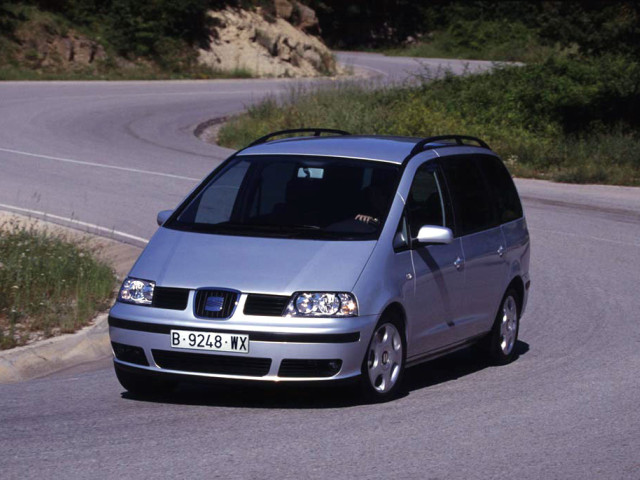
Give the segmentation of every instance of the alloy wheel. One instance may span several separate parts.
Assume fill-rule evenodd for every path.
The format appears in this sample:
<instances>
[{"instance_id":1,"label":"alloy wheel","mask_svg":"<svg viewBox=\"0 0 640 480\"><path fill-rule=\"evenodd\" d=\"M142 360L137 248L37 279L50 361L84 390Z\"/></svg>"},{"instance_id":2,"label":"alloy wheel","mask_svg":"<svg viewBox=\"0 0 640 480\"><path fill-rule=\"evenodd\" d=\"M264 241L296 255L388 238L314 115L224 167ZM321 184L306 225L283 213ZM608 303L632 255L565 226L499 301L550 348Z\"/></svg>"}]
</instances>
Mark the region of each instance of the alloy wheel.
<instances>
[{"instance_id":1,"label":"alloy wheel","mask_svg":"<svg viewBox=\"0 0 640 480\"><path fill-rule=\"evenodd\" d=\"M504 299L502 310L502 316L500 326L500 348L505 356L510 355L514 347L518 329L518 319L517 304L513 296L509 295Z\"/></svg>"},{"instance_id":2,"label":"alloy wheel","mask_svg":"<svg viewBox=\"0 0 640 480\"><path fill-rule=\"evenodd\" d=\"M368 350L367 359L367 369L369 378L371 385L375 391L381 394L389 392L398 381L402 369L403 357L403 347L401 335L396 326L390 323L385 323L379 327L374 334Z\"/></svg>"}]
</instances>

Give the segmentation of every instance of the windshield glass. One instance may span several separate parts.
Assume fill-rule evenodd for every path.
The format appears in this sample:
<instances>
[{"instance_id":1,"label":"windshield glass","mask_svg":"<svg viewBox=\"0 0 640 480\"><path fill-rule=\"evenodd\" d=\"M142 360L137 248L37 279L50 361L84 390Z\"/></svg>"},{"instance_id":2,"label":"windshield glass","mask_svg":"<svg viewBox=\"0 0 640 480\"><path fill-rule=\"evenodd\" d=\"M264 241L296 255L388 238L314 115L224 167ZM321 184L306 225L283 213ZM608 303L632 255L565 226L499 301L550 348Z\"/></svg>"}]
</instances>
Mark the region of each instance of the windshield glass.
<instances>
[{"instance_id":1,"label":"windshield glass","mask_svg":"<svg viewBox=\"0 0 640 480\"><path fill-rule=\"evenodd\" d=\"M357 240L377 238L386 218L397 185L399 166L387 163L336 158L286 155L285 156L239 156L234 159L181 207L168 227L199 232L255 236L275 236L294 238Z\"/></svg>"}]
</instances>

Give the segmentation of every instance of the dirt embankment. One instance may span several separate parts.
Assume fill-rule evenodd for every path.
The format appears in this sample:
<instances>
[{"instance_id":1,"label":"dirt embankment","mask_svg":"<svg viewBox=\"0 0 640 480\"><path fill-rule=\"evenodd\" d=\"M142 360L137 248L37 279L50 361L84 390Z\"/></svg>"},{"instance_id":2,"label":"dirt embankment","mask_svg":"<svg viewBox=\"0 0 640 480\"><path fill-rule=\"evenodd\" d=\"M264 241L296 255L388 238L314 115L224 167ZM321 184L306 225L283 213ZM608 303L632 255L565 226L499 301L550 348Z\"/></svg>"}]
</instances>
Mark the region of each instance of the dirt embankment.
<instances>
[{"instance_id":1,"label":"dirt embankment","mask_svg":"<svg viewBox=\"0 0 640 480\"><path fill-rule=\"evenodd\" d=\"M260 9L253 11L228 8L223 10L209 12L215 26L212 30L209 48L199 50L200 62L217 69L231 71L236 69L247 70L255 76L278 77L292 77L330 75L337 73L336 63L330 51L314 33L319 32L319 24L314 11L298 2L290 2L286 0L275 0L275 16Z\"/></svg>"},{"instance_id":2,"label":"dirt embankment","mask_svg":"<svg viewBox=\"0 0 640 480\"><path fill-rule=\"evenodd\" d=\"M183 54L196 59L195 63L183 62L187 70L201 66L222 74L262 77L309 77L338 74L336 63L332 54L319 37L320 27L316 14L312 9L295 0L273 0L273 4L247 9L227 7L223 9L209 12L208 43L203 48L191 47ZM63 75L67 73L83 73L90 78L92 74L108 71L134 71L138 66L153 71L158 70L154 64L163 60L116 53L114 48L102 43L99 37L92 38L90 33L57 16L41 12L25 19L10 36L4 37L0 31L0 68L8 64L36 73L51 72ZM176 72L189 76L189 72Z\"/></svg>"},{"instance_id":3,"label":"dirt embankment","mask_svg":"<svg viewBox=\"0 0 640 480\"><path fill-rule=\"evenodd\" d=\"M22 23L14 33L15 43L10 45L5 45L11 52L14 62L33 70L53 68L57 70L68 71L89 68L97 62L107 58L104 47L98 42L72 29L64 28L47 18L39 18Z\"/></svg>"}]
</instances>

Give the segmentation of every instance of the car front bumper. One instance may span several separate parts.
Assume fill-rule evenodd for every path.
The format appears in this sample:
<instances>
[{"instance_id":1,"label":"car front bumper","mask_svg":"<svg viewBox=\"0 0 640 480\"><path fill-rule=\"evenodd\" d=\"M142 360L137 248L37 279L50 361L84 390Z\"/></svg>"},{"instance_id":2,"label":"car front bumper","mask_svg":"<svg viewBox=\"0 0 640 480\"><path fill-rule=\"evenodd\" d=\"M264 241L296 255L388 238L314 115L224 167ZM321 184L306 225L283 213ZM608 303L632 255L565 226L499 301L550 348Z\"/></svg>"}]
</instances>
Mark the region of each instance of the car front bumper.
<instances>
[{"instance_id":1,"label":"car front bumper","mask_svg":"<svg viewBox=\"0 0 640 480\"><path fill-rule=\"evenodd\" d=\"M171 374L196 379L232 379L254 381L290 382L327 381L347 379L359 375L366 350L377 321L377 316L365 316L346 318L298 318L259 316L246 316L238 311L228 320L209 320L185 317L185 313L181 312L116 303L109 314L109 329L116 365L142 372ZM187 330L195 332L245 334L249 336L249 353L238 353L172 348L170 342L170 330Z\"/></svg>"}]
</instances>

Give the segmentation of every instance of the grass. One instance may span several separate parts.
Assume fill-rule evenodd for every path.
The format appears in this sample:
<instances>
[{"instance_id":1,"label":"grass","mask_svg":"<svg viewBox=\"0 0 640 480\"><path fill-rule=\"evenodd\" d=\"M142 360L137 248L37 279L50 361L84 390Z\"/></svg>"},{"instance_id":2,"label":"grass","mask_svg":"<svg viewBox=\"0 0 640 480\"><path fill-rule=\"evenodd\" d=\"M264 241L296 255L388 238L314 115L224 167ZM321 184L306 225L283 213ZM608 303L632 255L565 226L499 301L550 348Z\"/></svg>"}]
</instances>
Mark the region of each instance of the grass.
<instances>
[{"instance_id":1,"label":"grass","mask_svg":"<svg viewBox=\"0 0 640 480\"><path fill-rule=\"evenodd\" d=\"M571 49L565 49L555 46L543 44L537 31L521 23L502 20L493 21L481 20L458 20L443 30L439 30L419 39L413 43L402 47L383 48L377 51L388 55L435 58L448 58L478 60L536 62L551 55L567 55Z\"/></svg>"},{"instance_id":2,"label":"grass","mask_svg":"<svg viewBox=\"0 0 640 480\"><path fill-rule=\"evenodd\" d=\"M113 81L122 80L171 80L194 79L202 80L209 79L254 78L253 74L246 69L238 68L231 71L219 71L204 67L193 68L185 71L178 71L164 70L153 66L139 65L124 68L108 67L88 68L65 71L56 69L32 69L6 65L0 67L0 81L70 81L109 80Z\"/></svg>"},{"instance_id":3,"label":"grass","mask_svg":"<svg viewBox=\"0 0 640 480\"><path fill-rule=\"evenodd\" d=\"M315 126L342 129L358 134L388 134L425 137L432 135L457 133L478 136L488 142L502 157L515 175L566 182L640 185L640 142L639 121L636 112L640 105L640 65L627 59L606 58L591 61L551 60L541 64L518 67L501 67L490 73L458 77L450 75L436 81L426 74L416 86L394 87L345 83L322 89L295 88L282 98L268 98L226 124L219 133L219 142L225 146L239 148L262 135L274 130Z\"/></svg>"},{"instance_id":4,"label":"grass","mask_svg":"<svg viewBox=\"0 0 640 480\"><path fill-rule=\"evenodd\" d=\"M61 333L71 333L89 323L96 313L106 308L112 300L116 280L113 272L107 264L95 258L95 252L85 244L67 240L63 237L9 220L0 226L0 350L22 345L31 341Z\"/></svg>"}]
</instances>

